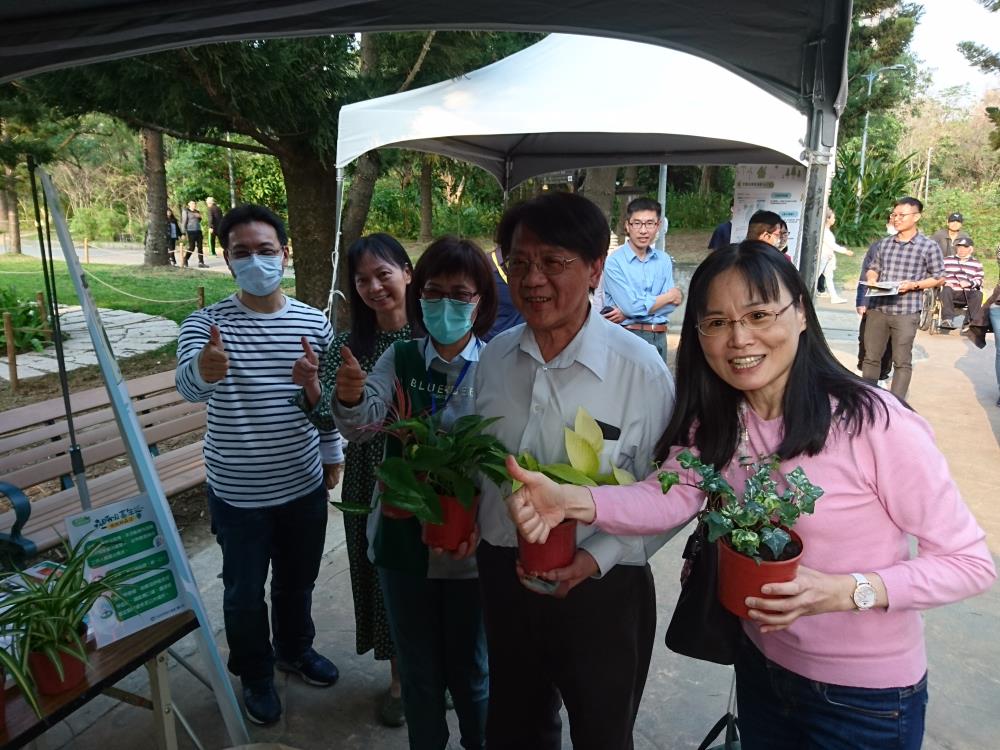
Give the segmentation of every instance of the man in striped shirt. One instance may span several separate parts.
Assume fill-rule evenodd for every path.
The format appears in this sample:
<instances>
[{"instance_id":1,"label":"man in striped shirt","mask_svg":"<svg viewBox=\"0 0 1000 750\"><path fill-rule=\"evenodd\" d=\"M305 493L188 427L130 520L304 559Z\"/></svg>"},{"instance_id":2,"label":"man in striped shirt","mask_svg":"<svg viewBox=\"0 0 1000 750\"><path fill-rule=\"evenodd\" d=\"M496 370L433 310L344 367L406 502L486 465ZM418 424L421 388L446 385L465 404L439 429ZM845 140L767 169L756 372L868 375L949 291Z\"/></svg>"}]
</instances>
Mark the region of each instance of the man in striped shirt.
<instances>
[{"instance_id":1,"label":"man in striped shirt","mask_svg":"<svg viewBox=\"0 0 1000 750\"><path fill-rule=\"evenodd\" d=\"M896 293L883 296L868 296L864 346L866 353L862 370L863 378L876 384L880 371L880 357L887 343L891 341L893 354L893 376L890 391L901 399L905 398L912 374L912 350L923 302L923 290L942 285L944 273L942 252L938 244L919 231L917 224L921 217L923 205L917 198L903 197L895 203L889 220L898 233L877 241L871 248L873 255L864 281L869 284L885 283L894 286Z\"/></svg>"},{"instance_id":2,"label":"man in striped shirt","mask_svg":"<svg viewBox=\"0 0 1000 750\"><path fill-rule=\"evenodd\" d=\"M984 273L982 263L973 257L974 248L971 238L959 237L952 242L955 254L944 258L944 267L945 281L940 292L942 307L942 320L939 328L946 329L954 328L953 320L956 316L955 307L956 302L966 307L965 326L971 320L977 319L982 305L982 288Z\"/></svg>"},{"instance_id":3,"label":"man in striped shirt","mask_svg":"<svg viewBox=\"0 0 1000 750\"><path fill-rule=\"evenodd\" d=\"M264 207L246 204L229 212L219 225L218 237L239 290L229 298L191 314L182 324L178 345L177 389L187 400L207 402L207 428L204 444L208 501L213 530L223 551L224 612L230 671L241 678L246 714L256 724L272 724L281 716L281 704L274 686L273 667L297 674L311 685L330 686L339 678L336 666L312 648L315 630L311 615L311 595L323 552L327 514L328 489L337 485L343 460L339 433L318 431L290 401L299 389L291 381L291 370L306 340L320 356L331 343L332 331L323 312L283 295L280 284L288 259L287 236L282 220ZM272 647L264 592L269 566L272 570L271 603Z\"/></svg>"}]
</instances>

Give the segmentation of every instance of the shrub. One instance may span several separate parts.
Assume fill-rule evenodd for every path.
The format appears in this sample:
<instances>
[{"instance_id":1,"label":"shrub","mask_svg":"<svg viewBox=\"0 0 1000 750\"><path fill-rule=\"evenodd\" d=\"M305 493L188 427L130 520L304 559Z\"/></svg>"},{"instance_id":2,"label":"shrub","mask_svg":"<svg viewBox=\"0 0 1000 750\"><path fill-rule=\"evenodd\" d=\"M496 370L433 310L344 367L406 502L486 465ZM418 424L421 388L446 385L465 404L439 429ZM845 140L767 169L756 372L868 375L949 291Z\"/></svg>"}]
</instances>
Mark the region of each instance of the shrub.
<instances>
[{"instance_id":1,"label":"shrub","mask_svg":"<svg viewBox=\"0 0 1000 750\"><path fill-rule=\"evenodd\" d=\"M671 229L712 229L719 224L729 219L731 198L728 194L713 192L703 195L696 192L686 193L677 193L669 192L667 198L666 212Z\"/></svg>"},{"instance_id":2,"label":"shrub","mask_svg":"<svg viewBox=\"0 0 1000 750\"><path fill-rule=\"evenodd\" d=\"M14 329L14 338L15 350L19 353L31 351L41 351L47 342L46 338L41 330L42 324L35 301L23 301L18 299L16 292L13 288L0 289L0 312L11 312ZM5 352L7 343L4 329L0 326L0 351Z\"/></svg>"},{"instance_id":3,"label":"shrub","mask_svg":"<svg viewBox=\"0 0 1000 750\"><path fill-rule=\"evenodd\" d=\"M847 245L866 245L876 238L884 235L886 222L895 200L911 192L917 175L913 171L912 154L896 161L878 156L871 156L867 161L862 187L860 210L856 222L858 176L860 172L860 155L854 150L840 149L838 153L837 168L832 182L829 203L838 218L833 231L840 242Z\"/></svg>"}]
</instances>

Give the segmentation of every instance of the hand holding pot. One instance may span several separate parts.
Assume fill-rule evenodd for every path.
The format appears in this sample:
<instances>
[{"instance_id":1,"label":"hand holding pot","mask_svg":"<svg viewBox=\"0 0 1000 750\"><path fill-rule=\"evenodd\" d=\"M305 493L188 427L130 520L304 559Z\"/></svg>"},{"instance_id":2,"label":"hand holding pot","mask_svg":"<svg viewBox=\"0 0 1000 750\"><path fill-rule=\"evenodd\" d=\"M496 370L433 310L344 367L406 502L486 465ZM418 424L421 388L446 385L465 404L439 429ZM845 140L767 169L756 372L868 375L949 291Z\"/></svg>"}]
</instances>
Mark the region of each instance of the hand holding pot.
<instances>
[{"instance_id":1,"label":"hand holding pot","mask_svg":"<svg viewBox=\"0 0 1000 750\"><path fill-rule=\"evenodd\" d=\"M439 547L431 547L430 550L433 554L442 555L448 554L453 560L463 560L468 558L475 554L479 540L479 532L478 525L474 525L472 530L466 540L460 543L459 547L453 551L444 549Z\"/></svg>"},{"instance_id":2,"label":"hand holding pot","mask_svg":"<svg viewBox=\"0 0 1000 750\"><path fill-rule=\"evenodd\" d=\"M513 456L508 455L506 465L511 477L524 485L507 499L508 510L520 533L526 540L535 543L545 542L551 530L568 518L574 518L589 523L594 519L594 503L589 491L586 487L558 484L541 473L526 470L519 466Z\"/></svg>"},{"instance_id":3,"label":"hand holding pot","mask_svg":"<svg viewBox=\"0 0 1000 750\"><path fill-rule=\"evenodd\" d=\"M559 583L559 586L551 595L557 598L565 598L572 589L600 571L595 559L585 550L577 549L573 560L568 566L536 574L538 578ZM517 566L518 578L522 580L529 576L518 561Z\"/></svg>"},{"instance_id":4,"label":"hand holding pot","mask_svg":"<svg viewBox=\"0 0 1000 750\"><path fill-rule=\"evenodd\" d=\"M348 346L342 346L341 351L342 363L336 374L336 380L335 391L338 401L345 406L354 406L361 402L367 374L353 354Z\"/></svg>"},{"instance_id":5,"label":"hand holding pot","mask_svg":"<svg viewBox=\"0 0 1000 750\"><path fill-rule=\"evenodd\" d=\"M771 596L784 597L775 599L748 597L745 602L750 611L750 619L760 624L762 634L787 629L798 617L840 611L853 611L855 607L852 595L857 584L851 575L835 575L827 574L799 565L796 578L788 582L764 584L761 593ZM876 608L888 607L888 598L884 584L879 576L873 573L866 573L876 592Z\"/></svg>"}]
</instances>

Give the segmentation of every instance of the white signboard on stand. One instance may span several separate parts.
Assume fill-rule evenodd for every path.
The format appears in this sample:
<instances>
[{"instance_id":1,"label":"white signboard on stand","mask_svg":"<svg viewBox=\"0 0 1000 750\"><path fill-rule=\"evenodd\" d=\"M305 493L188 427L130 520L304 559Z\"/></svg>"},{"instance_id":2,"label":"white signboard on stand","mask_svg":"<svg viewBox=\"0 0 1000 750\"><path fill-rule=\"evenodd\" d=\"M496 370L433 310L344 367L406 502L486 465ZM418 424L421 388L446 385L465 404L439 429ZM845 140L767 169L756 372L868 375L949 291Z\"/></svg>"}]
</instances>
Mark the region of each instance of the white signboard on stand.
<instances>
[{"instance_id":1,"label":"white signboard on stand","mask_svg":"<svg viewBox=\"0 0 1000 750\"><path fill-rule=\"evenodd\" d=\"M774 211L787 223L789 231L788 252L798 266L802 216L806 190L806 168L802 166L774 165L749 165L741 164L736 167L734 187L734 202L731 241L737 243L746 239L747 227L751 216L758 210Z\"/></svg>"}]
</instances>

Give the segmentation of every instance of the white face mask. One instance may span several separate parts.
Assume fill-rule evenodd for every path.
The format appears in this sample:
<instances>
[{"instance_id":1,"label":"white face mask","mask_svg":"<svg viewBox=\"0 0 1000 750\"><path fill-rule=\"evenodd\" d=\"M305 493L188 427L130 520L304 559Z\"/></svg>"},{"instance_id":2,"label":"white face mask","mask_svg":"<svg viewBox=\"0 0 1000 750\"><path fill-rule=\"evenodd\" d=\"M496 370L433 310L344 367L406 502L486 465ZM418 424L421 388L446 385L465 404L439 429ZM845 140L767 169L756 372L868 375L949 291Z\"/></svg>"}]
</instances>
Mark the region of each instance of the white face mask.
<instances>
[{"instance_id":1,"label":"white face mask","mask_svg":"<svg viewBox=\"0 0 1000 750\"><path fill-rule=\"evenodd\" d=\"M284 269L282 255L268 256L254 254L247 258L231 261L231 267L235 277L237 285L243 290L256 296L267 296L274 292L280 285Z\"/></svg>"}]
</instances>

